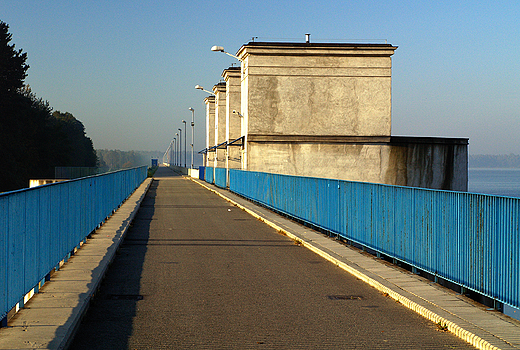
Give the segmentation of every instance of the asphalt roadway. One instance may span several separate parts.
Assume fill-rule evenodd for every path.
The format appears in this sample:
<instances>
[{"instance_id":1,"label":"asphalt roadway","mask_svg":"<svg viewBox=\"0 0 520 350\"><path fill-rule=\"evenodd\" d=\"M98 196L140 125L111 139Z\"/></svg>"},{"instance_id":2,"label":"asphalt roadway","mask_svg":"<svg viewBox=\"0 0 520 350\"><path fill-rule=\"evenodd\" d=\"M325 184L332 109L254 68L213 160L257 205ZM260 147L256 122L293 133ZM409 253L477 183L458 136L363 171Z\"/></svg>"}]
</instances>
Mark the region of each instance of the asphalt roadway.
<instances>
[{"instance_id":1,"label":"asphalt roadway","mask_svg":"<svg viewBox=\"0 0 520 350\"><path fill-rule=\"evenodd\" d=\"M87 312L70 347L74 349L474 349L470 345L400 304L211 192L188 179L176 175L169 169L161 166L119 250Z\"/></svg>"}]
</instances>

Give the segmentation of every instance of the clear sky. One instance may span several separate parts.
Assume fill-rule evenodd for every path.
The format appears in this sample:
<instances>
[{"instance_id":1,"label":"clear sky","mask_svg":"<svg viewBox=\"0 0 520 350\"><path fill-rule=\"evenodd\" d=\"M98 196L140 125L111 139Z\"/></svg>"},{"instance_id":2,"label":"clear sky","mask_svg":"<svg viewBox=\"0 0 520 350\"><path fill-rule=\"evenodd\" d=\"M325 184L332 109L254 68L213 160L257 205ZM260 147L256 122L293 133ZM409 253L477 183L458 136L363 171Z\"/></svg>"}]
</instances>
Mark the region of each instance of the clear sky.
<instances>
[{"instance_id":1,"label":"clear sky","mask_svg":"<svg viewBox=\"0 0 520 350\"><path fill-rule=\"evenodd\" d=\"M195 150L204 148L204 93L193 88L197 83L209 90L220 80L222 71L236 61L227 55L210 51L211 46L218 45L233 53L255 36L260 41L304 41L304 33L311 33L311 42L371 42L381 38L399 47L392 58L392 135L470 137L470 154L520 154L520 4L519 0L505 1L362 1L254 0L242 1L82 0L0 0L0 20L9 24L14 44L28 54L29 71L26 81L36 95L48 101L55 110L71 113L83 123L96 148L131 150L166 150L174 132L183 127L182 120L192 121L189 106L195 109Z\"/></svg>"}]
</instances>

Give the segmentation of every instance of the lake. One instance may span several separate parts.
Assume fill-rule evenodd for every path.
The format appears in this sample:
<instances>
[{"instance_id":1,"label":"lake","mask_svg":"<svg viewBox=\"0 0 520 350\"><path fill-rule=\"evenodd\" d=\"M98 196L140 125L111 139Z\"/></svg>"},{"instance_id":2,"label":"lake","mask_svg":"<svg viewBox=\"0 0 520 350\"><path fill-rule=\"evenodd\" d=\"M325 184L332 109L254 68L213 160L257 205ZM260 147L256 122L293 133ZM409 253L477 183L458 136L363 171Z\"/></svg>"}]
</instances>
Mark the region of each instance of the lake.
<instances>
[{"instance_id":1,"label":"lake","mask_svg":"<svg viewBox=\"0 0 520 350\"><path fill-rule=\"evenodd\" d=\"M512 197L520 197L520 169L514 168L505 169L491 168L470 168L468 171L468 191L471 192Z\"/></svg>"}]
</instances>

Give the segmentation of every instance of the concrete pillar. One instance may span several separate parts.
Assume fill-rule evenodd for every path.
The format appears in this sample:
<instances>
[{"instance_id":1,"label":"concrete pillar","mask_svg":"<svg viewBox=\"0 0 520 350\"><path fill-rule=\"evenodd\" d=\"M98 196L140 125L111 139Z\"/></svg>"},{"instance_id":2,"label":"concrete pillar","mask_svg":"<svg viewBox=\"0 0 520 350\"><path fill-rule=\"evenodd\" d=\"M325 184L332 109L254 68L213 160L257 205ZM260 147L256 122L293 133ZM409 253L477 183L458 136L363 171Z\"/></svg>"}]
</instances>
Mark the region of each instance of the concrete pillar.
<instances>
[{"instance_id":1,"label":"concrete pillar","mask_svg":"<svg viewBox=\"0 0 520 350\"><path fill-rule=\"evenodd\" d=\"M204 99L206 106L206 149L208 150L216 144L214 144L215 138L215 96L209 96ZM204 158L205 160L205 166L209 166L214 167L215 152L207 152Z\"/></svg>"},{"instance_id":2,"label":"concrete pillar","mask_svg":"<svg viewBox=\"0 0 520 350\"><path fill-rule=\"evenodd\" d=\"M220 82L213 87L213 92L215 95L215 117L214 124L215 134L215 139L214 141L215 145L220 145L226 141L226 82ZM217 148L215 154L215 167L226 167L226 148Z\"/></svg>"},{"instance_id":3,"label":"concrete pillar","mask_svg":"<svg viewBox=\"0 0 520 350\"><path fill-rule=\"evenodd\" d=\"M391 136L391 57L397 47L387 44L274 43L251 42L241 47L237 54L242 61L242 112L247 123L243 132L248 135L256 134L261 135L387 136Z\"/></svg>"},{"instance_id":4,"label":"concrete pillar","mask_svg":"<svg viewBox=\"0 0 520 350\"><path fill-rule=\"evenodd\" d=\"M240 80L241 74L241 67L230 67L222 72L222 76L226 83L226 139L228 143L242 136L241 129L241 120L239 113L241 114L241 84ZM239 169L241 168L241 147L236 145L232 145L227 148L227 161L226 168ZM233 113L234 110L238 113Z\"/></svg>"},{"instance_id":5,"label":"concrete pillar","mask_svg":"<svg viewBox=\"0 0 520 350\"><path fill-rule=\"evenodd\" d=\"M291 167L302 155L296 153L288 154L286 146L293 144L292 137L303 136L312 137L315 143L328 143L331 137L389 137L391 133L391 57L397 47L385 44L284 43L250 42L240 48L236 55L242 60L241 103L243 117L242 132L246 140L243 157L243 169L265 171L264 165L265 155L277 158L271 160ZM259 137L264 140L262 147L269 145L266 150L251 150L260 144L251 142ZM252 151L256 157L249 157Z\"/></svg>"}]
</instances>

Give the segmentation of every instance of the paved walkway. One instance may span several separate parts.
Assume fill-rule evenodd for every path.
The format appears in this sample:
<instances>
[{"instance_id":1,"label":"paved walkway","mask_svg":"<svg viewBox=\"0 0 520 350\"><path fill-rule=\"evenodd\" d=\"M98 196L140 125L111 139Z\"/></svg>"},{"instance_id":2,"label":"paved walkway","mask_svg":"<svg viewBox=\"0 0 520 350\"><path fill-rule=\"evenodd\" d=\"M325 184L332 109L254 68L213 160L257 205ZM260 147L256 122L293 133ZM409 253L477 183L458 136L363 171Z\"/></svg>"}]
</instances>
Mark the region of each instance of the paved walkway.
<instances>
[{"instance_id":1,"label":"paved walkway","mask_svg":"<svg viewBox=\"0 0 520 350\"><path fill-rule=\"evenodd\" d=\"M223 190L174 175L169 169L160 168L98 292L90 303L90 307L71 345L71 349L257 349L329 349L333 348L408 349L472 348L464 339L481 348L519 349L519 323L496 312L490 311L418 277L394 268L270 212ZM49 322L49 318L59 314L60 306L49 301L75 292L81 271L92 279L87 285L92 286L105 268L92 268L91 274L79 267L79 262L101 254L88 250L99 241L109 239L113 244L102 253L114 251L117 240L106 231L97 234L61 269L69 283L48 284L6 329L0 331L0 349L43 348L61 349L77 324L79 312L87 307L73 307L62 305L66 315L61 315L60 322ZM112 221L114 236L121 236L123 226L111 218L105 227ZM37 339L37 331L55 326L54 333ZM447 324L452 332L441 332L436 324L440 321ZM87 305L93 292L82 292L83 305ZM40 308L39 320L30 314ZM418 314L422 314L435 321L429 321ZM5 345L10 338L12 347Z\"/></svg>"},{"instance_id":2,"label":"paved walkway","mask_svg":"<svg viewBox=\"0 0 520 350\"><path fill-rule=\"evenodd\" d=\"M438 331L435 325L302 246L269 226L199 185L182 177L168 176L168 169L163 168L157 175L121 248L107 275L100 291L85 318L72 345L74 349L320 349L348 348L393 349L472 348L450 333Z\"/></svg>"}]
</instances>

